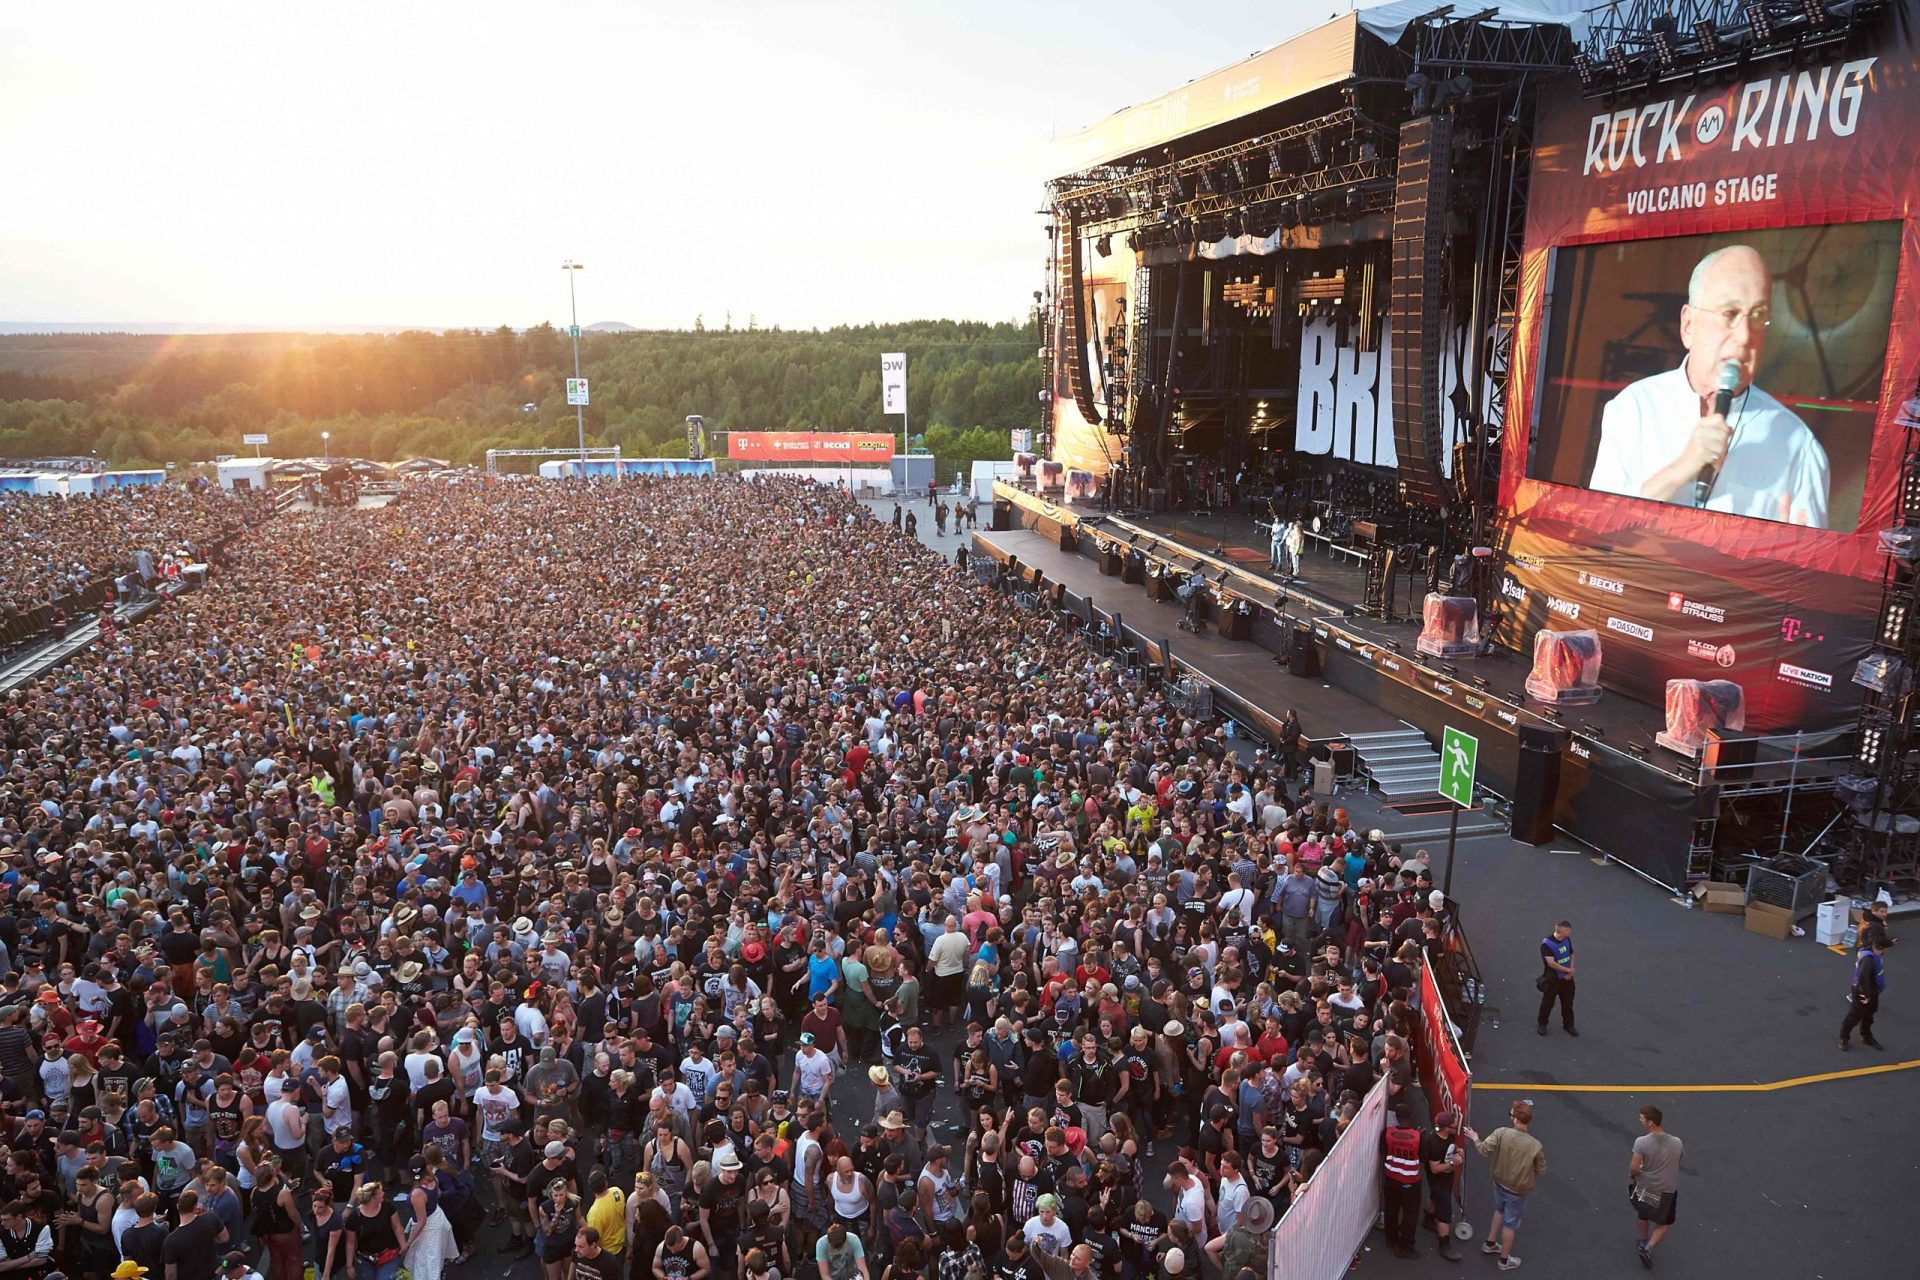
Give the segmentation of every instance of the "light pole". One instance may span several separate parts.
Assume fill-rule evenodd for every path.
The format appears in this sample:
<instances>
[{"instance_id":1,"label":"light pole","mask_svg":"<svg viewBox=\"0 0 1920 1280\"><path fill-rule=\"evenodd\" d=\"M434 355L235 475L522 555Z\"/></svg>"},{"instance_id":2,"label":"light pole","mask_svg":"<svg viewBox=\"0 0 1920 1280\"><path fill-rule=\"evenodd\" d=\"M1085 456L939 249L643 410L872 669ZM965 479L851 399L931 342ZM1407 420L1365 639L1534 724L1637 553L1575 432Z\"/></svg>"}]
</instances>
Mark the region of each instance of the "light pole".
<instances>
[{"instance_id":1,"label":"light pole","mask_svg":"<svg viewBox=\"0 0 1920 1280\"><path fill-rule=\"evenodd\" d=\"M570 303L570 337L572 342L574 374L576 381L580 376L577 312L577 302L575 294L574 273L584 269L582 264L569 259L563 262L562 269L568 273ZM584 479L585 474L586 452L584 440L584 407L576 403L576 420L581 473Z\"/></svg>"}]
</instances>

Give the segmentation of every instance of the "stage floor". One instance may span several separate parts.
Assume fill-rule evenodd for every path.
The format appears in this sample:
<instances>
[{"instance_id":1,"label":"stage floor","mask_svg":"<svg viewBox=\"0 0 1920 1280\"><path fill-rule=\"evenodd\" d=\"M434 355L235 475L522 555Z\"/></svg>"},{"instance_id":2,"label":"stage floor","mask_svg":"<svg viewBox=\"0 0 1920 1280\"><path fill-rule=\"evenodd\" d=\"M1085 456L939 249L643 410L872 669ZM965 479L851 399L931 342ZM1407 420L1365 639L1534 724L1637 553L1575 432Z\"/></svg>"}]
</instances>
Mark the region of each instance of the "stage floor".
<instances>
[{"instance_id":1,"label":"stage floor","mask_svg":"<svg viewBox=\"0 0 1920 1280\"><path fill-rule=\"evenodd\" d=\"M1246 571L1272 579L1278 587L1280 580L1268 570L1270 540L1265 529L1256 525L1254 515L1238 512L1201 515L1189 511L1163 514L1127 513L1118 517L1198 550L1211 551ZM1364 560L1329 549L1309 536L1300 574L1293 582L1294 592L1323 598L1331 607L1358 607L1365 598L1366 566Z\"/></svg>"},{"instance_id":2,"label":"stage floor","mask_svg":"<svg viewBox=\"0 0 1920 1280\"><path fill-rule=\"evenodd\" d=\"M975 550L1002 562L1013 556L1105 614L1120 613L1124 626L1153 646L1169 645L1178 663L1192 668L1220 690L1246 702L1278 722L1290 708L1298 711L1305 734L1316 742L1359 733L1390 731L1407 727L1399 718L1322 680L1295 677L1274 662L1272 652L1257 645L1222 639L1213 627L1198 637L1177 629L1184 610L1178 603L1150 601L1143 587L1102 575L1093 559L1060 550L1056 543L1030 530L975 532Z\"/></svg>"}]
</instances>

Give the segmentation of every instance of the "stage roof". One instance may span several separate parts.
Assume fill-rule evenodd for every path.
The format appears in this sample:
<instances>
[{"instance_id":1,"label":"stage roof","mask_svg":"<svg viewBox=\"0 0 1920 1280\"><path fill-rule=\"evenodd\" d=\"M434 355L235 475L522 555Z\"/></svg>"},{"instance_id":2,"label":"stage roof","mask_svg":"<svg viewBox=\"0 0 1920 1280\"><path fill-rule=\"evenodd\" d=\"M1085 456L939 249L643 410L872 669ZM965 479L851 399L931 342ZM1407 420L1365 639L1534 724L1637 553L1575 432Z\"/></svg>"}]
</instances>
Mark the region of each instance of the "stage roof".
<instances>
[{"instance_id":1,"label":"stage roof","mask_svg":"<svg viewBox=\"0 0 1920 1280\"><path fill-rule=\"evenodd\" d=\"M1353 78L1370 43L1375 51L1399 41L1410 22L1435 10L1432 0L1396 0L1335 18L1275 46L1145 102L1119 110L1105 120L1057 140L1053 171L1065 175L1178 140ZM1584 7L1569 0L1536 0L1529 4L1498 5L1487 20L1498 23L1539 23L1568 25L1577 39L1585 27Z\"/></svg>"}]
</instances>

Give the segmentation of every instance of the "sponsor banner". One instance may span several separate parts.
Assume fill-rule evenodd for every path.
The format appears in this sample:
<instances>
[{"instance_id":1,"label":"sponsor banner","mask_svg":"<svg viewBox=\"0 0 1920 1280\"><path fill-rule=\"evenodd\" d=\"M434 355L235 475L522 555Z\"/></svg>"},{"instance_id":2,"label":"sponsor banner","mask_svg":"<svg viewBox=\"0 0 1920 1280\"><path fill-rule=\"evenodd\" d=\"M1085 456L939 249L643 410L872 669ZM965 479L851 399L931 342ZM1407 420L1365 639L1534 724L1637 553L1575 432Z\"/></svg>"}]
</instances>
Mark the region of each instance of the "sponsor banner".
<instances>
[{"instance_id":1,"label":"sponsor banner","mask_svg":"<svg viewBox=\"0 0 1920 1280\"><path fill-rule=\"evenodd\" d=\"M1422 962L1418 1014L1419 1030L1415 1046L1420 1076L1428 1100L1430 1117L1447 1107L1456 1108L1470 1124L1471 1072L1458 1040L1456 1028L1446 1007L1429 957Z\"/></svg>"},{"instance_id":2,"label":"sponsor banner","mask_svg":"<svg viewBox=\"0 0 1920 1280\"><path fill-rule=\"evenodd\" d=\"M892 459L897 441L892 435L872 433L774 432L752 432L736 431L728 434L728 458L738 461L768 461L788 463L826 463L850 466L886 465Z\"/></svg>"},{"instance_id":3,"label":"sponsor banner","mask_svg":"<svg viewBox=\"0 0 1920 1280\"><path fill-rule=\"evenodd\" d=\"M1676 544L1651 535L1624 538L1610 546L1578 532L1555 538L1538 525L1517 528L1494 593L1495 637L1527 654L1538 629L1594 629L1603 639L1602 685L1656 710L1664 706L1666 681L1677 679L1730 679L1744 687L1748 729L1756 732L1831 731L1848 728L1857 716L1858 690L1845 675L1870 650L1877 619L1878 592L1874 584L1836 575L1811 573L1772 561L1742 563L1693 544Z\"/></svg>"}]
</instances>

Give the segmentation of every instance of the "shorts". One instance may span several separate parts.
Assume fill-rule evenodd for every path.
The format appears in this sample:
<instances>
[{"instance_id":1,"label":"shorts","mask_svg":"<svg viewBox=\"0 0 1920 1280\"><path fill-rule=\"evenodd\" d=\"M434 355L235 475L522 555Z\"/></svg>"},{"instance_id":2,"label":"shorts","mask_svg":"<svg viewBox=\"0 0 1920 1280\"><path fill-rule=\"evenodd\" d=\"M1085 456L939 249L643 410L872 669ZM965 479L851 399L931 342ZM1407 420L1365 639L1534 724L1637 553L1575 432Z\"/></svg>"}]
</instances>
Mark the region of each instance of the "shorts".
<instances>
[{"instance_id":1,"label":"shorts","mask_svg":"<svg viewBox=\"0 0 1920 1280\"><path fill-rule=\"evenodd\" d=\"M941 1010L957 1007L962 1001L965 985L965 972L945 976L934 974L929 975L927 987L928 1003L931 1008Z\"/></svg>"},{"instance_id":2,"label":"shorts","mask_svg":"<svg viewBox=\"0 0 1920 1280\"><path fill-rule=\"evenodd\" d=\"M1677 1211L1677 1191L1665 1193L1662 1211L1653 1218L1646 1221L1648 1226L1670 1226L1675 1223Z\"/></svg>"},{"instance_id":3,"label":"shorts","mask_svg":"<svg viewBox=\"0 0 1920 1280\"><path fill-rule=\"evenodd\" d=\"M1514 1192L1495 1182L1494 1187L1495 1204L1503 1226L1509 1230L1517 1230L1520 1225L1528 1197Z\"/></svg>"}]
</instances>

